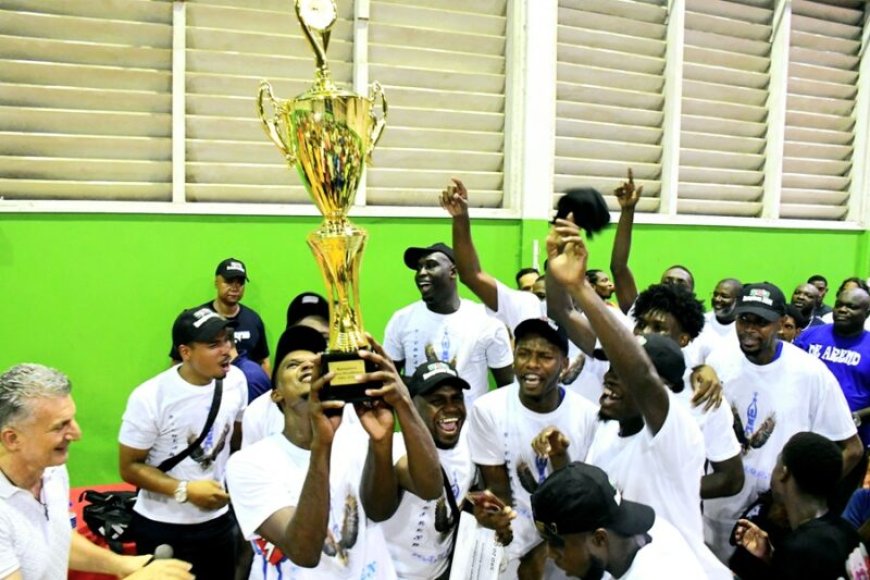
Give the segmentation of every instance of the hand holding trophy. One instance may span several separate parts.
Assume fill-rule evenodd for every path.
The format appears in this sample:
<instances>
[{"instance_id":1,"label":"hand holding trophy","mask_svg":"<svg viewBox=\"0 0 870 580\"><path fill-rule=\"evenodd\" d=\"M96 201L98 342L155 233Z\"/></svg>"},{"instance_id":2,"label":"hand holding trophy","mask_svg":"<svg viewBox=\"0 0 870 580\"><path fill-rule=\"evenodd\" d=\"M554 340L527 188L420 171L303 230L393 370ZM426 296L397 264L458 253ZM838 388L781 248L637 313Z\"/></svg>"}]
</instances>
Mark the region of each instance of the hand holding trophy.
<instances>
[{"instance_id":1,"label":"hand holding trophy","mask_svg":"<svg viewBox=\"0 0 870 580\"><path fill-rule=\"evenodd\" d=\"M366 399L365 390L378 386L368 383L358 384L355 377L373 371L372 365L358 356L358 350L371 348L363 328L359 305L358 281L362 254L368 234L348 220L347 214L354 201L361 177L386 124L387 101L377 81L372 85L368 98L338 87L332 81L325 56L331 30L337 19L335 0L295 0L295 12L316 59L315 82L309 90L291 100L277 100L268 81L261 82L257 102L257 112L266 133L282 153L290 166L296 169L306 189L325 219L320 227L308 236L307 241L319 265L327 292L330 314L328 347L323 356L323 372L334 372L335 376L320 398L351 402ZM377 100L381 103L382 116L378 118L374 113ZM271 116L266 114L266 101L272 106Z\"/></svg>"}]
</instances>

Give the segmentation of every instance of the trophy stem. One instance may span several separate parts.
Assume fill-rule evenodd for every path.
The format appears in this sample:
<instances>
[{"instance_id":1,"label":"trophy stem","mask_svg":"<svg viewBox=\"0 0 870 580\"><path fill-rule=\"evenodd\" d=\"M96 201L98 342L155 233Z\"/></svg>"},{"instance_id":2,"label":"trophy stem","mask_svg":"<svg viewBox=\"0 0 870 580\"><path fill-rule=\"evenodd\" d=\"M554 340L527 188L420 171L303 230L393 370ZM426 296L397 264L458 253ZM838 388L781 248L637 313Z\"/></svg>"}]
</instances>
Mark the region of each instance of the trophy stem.
<instances>
[{"instance_id":1,"label":"trophy stem","mask_svg":"<svg viewBox=\"0 0 870 580\"><path fill-rule=\"evenodd\" d=\"M326 220L319 229L309 234L307 241L321 270L329 302L330 320L329 342L327 352L354 353L361 348L366 348L370 345L364 334L360 312L358 288L361 258L368 235L366 231L355 226L346 219L339 220Z\"/></svg>"}]
</instances>

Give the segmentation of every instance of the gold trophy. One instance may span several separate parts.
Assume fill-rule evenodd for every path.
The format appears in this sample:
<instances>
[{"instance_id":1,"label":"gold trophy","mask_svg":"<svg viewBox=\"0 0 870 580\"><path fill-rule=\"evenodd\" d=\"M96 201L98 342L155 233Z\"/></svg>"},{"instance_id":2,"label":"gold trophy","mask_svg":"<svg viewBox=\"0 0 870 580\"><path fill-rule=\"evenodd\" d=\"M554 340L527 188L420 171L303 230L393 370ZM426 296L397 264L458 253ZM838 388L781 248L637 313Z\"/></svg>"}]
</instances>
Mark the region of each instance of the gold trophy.
<instances>
[{"instance_id":1,"label":"gold trophy","mask_svg":"<svg viewBox=\"0 0 870 580\"><path fill-rule=\"evenodd\" d=\"M323 356L323 372L331 371L336 373L323 397L348 401L365 400L364 390L378 385L356 383L355 376L375 369L357 355L357 350L371 347L364 333L359 306L358 280L361 259L368 233L347 220L347 214L354 201L365 163L371 161L371 154L385 127L388 103L378 82L373 83L368 98L337 87L332 81L325 55L337 10L334 0L295 0L295 12L316 59L315 83L309 90L291 100L276 100L269 82L261 81L257 102L257 112L267 134L280 150L291 167L295 167L306 189L325 218L321 226L306 239L319 265L327 292L330 314L328 347ZM377 99L381 101L382 117L375 117L374 110ZM272 114L266 115L264 103L271 102Z\"/></svg>"}]
</instances>

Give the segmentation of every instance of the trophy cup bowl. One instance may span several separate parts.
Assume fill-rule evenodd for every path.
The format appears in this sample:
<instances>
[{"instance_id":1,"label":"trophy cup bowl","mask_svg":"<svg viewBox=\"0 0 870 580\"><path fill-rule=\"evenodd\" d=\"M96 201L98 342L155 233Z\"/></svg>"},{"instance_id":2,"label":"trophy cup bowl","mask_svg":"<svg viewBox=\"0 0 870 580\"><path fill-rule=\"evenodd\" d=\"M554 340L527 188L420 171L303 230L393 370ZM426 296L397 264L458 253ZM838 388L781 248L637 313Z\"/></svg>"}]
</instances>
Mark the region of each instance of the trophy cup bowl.
<instances>
[{"instance_id":1,"label":"trophy cup bowl","mask_svg":"<svg viewBox=\"0 0 870 580\"><path fill-rule=\"evenodd\" d=\"M302 182L324 219L319 228L308 235L307 242L319 266L327 293L330 314L328 347L322 358L322 373L334 372L335 376L321 394L322 399L338 399L349 402L366 400L365 390L381 386L373 383L358 383L355 376L376 370L373 364L359 357L358 350L371 348L363 328L359 305L359 272L362 255L368 235L366 231L350 223L347 214L354 201L365 168L386 124L387 102L379 84L374 82L367 97L337 87L332 83L324 56L330 29L336 17L318 28L305 19L305 4L318 4L317 10L328 8L332 0L296 0L296 11L303 29L317 57L315 83L309 90L291 100L276 99L268 81L261 82L257 102L257 112L267 136L275 143L289 165L297 170ZM383 114L378 118L374 113L378 101ZM321 36L319 43L315 31Z\"/></svg>"}]
</instances>

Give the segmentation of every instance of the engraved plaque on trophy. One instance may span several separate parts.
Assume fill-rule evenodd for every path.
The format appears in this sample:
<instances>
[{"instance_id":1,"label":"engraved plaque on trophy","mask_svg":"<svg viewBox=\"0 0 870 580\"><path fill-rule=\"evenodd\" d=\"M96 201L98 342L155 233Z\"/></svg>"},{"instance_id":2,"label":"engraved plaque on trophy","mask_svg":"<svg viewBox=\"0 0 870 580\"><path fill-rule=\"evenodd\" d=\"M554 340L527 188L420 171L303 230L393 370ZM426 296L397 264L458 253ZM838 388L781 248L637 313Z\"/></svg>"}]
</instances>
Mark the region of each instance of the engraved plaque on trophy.
<instances>
[{"instance_id":1,"label":"engraved plaque on trophy","mask_svg":"<svg viewBox=\"0 0 870 580\"><path fill-rule=\"evenodd\" d=\"M309 90L291 100L277 100L268 81L261 82L257 102L257 112L267 134L284 156L288 164L297 171L303 184L324 218L320 227L308 236L307 241L323 275L330 311L328 347L323 356L323 372L331 371L337 373L322 397L347 401L365 400L364 390L379 385L355 383L355 376L374 369L356 353L370 346L363 329L358 292L360 263L368 233L350 222L346 215L354 202L361 177L386 124L387 104L383 91L377 82L373 83L368 97L337 87L332 81L325 56L331 30L337 19L335 0L295 0L295 10L304 34L315 54L316 66L314 84ZM379 100L382 112L380 117L375 116L375 105ZM266 113L266 102L271 106L271 114Z\"/></svg>"}]
</instances>

